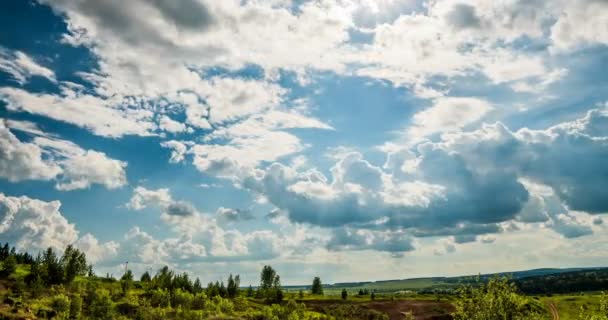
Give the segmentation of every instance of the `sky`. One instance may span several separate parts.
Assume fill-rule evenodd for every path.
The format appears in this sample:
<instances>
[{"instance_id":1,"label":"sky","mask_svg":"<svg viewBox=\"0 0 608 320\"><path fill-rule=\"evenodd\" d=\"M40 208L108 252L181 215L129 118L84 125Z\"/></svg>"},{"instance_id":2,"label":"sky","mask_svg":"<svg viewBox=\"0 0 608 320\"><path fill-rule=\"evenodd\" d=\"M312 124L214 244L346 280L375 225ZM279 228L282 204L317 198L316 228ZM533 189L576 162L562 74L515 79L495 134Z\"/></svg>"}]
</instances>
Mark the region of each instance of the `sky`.
<instances>
[{"instance_id":1,"label":"sky","mask_svg":"<svg viewBox=\"0 0 608 320\"><path fill-rule=\"evenodd\" d=\"M547 267L608 266L608 234L608 2L603 0L553 1L413 0L131 0L11 0L0 3L0 240L34 253L51 246L59 251L70 243L84 251L98 273L120 276L126 262L135 273L154 272L164 265L206 281L225 280L229 273L240 274L243 285L257 284L262 265L271 264L286 284L302 284L319 275L324 283L475 274Z\"/></svg>"}]
</instances>

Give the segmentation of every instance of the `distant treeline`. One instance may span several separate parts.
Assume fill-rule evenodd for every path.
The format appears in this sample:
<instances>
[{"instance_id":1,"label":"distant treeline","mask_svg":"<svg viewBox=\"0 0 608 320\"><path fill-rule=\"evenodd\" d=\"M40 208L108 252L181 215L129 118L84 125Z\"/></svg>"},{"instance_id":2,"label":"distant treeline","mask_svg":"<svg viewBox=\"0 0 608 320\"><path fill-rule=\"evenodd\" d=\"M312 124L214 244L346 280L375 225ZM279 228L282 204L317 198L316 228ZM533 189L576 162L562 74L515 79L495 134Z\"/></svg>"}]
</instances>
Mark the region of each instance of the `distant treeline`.
<instances>
[{"instance_id":1,"label":"distant treeline","mask_svg":"<svg viewBox=\"0 0 608 320\"><path fill-rule=\"evenodd\" d=\"M603 269L576 271L548 275L528 277L516 279L515 282L521 291L527 294L535 294L568 293L588 291L601 291L608 290L608 267Z\"/></svg>"}]
</instances>

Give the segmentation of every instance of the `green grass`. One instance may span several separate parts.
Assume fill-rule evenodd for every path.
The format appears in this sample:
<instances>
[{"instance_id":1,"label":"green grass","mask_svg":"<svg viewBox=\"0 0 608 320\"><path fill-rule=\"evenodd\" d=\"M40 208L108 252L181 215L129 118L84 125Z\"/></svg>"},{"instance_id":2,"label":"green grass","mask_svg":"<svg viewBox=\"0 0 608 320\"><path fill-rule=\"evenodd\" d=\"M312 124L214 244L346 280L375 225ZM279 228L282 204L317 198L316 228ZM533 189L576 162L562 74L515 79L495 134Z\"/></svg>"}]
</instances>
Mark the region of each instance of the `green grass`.
<instances>
[{"instance_id":1,"label":"green grass","mask_svg":"<svg viewBox=\"0 0 608 320\"><path fill-rule=\"evenodd\" d=\"M599 305L600 293L586 293L582 294L554 295L549 297L547 296L538 297L545 307L551 302L555 304L560 316L560 320L578 320L581 308L581 307L590 308Z\"/></svg>"}]
</instances>

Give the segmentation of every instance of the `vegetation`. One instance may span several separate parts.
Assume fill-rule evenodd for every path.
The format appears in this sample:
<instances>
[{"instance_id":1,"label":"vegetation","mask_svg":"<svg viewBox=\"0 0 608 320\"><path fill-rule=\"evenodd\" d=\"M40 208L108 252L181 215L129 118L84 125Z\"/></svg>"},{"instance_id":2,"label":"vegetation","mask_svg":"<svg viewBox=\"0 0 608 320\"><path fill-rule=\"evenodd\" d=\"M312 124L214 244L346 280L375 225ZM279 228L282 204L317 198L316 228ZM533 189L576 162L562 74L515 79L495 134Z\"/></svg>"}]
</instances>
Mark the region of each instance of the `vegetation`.
<instances>
[{"instance_id":1,"label":"vegetation","mask_svg":"<svg viewBox=\"0 0 608 320\"><path fill-rule=\"evenodd\" d=\"M457 320L515 320L542 319L542 314L544 311L541 306L536 305L528 298L519 294L515 285L506 278L495 278L479 286L475 287L469 285L465 286L459 290L461 299L457 300L455 304L456 310L454 317Z\"/></svg>"},{"instance_id":2,"label":"vegetation","mask_svg":"<svg viewBox=\"0 0 608 320\"><path fill-rule=\"evenodd\" d=\"M313 279L310 293L301 290L287 291L281 286L280 275L268 264L261 269L259 286L241 289L239 275L229 274L226 281L211 282L204 288L198 278L193 281L187 273L176 273L165 266L154 273L144 272L137 281L129 269L117 280L110 275L99 277L94 275L92 266L87 263L85 254L70 245L60 255L50 248L34 257L27 253L21 253L7 244L0 247L0 319L159 319L253 319L291 320L310 319L369 319L374 320L403 319L417 319L420 312L437 315L438 319L489 320L550 319L550 306L558 310L562 320L608 320L608 295L590 295L527 297L521 289L522 278L512 281L506 277L478 278L476 283L469 278L458 289L438 291L428 294L397 290L390 293L363 286L333 288L323 285L319 276ZM568 283L574 283L570 275L558 279L570 279ZM425 305L430 306L430 310L417 309ZM560 275L552 274L545 276L556 277Z\"/></svg>"},{"instance_id":3,"label":"vegetation","mask_svg":"<svg viewBox=\"0 0 608 320\"><path fill-rule=\"evenodd\" d=\"M315 277L313 280L313 281L311 289L311 293L314 295L323 295L323 289L320 277Z\"/></svg>"}]
</instances>

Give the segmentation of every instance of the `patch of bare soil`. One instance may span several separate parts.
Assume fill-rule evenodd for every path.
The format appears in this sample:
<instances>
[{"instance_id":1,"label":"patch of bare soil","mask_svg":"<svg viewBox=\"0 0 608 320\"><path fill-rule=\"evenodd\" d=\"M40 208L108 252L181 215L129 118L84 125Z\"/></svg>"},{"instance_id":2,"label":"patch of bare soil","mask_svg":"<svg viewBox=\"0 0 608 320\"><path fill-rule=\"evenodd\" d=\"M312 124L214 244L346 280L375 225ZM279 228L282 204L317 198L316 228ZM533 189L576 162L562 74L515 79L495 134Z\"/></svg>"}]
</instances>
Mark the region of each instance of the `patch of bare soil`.
<instances>
[{"instance_id":1,"label":"patch of bare soil","mask_svg":"<svg viewBox=\"0 0 608 320\"><path fill-rule=\"evenodd\" d=\"M454 307L450 304L446 302L440 302L424 300L385 300L365 302L361 302L355 301L351 302L347 302L339 300L310 300L308 301L303 301L310 309L322 312L327 307L337 306L335 307L351 304L359 307L365 309L378 311L387 314L391 320L400 320L405 319L405 314L409 313L413 314L415 320L452 320L450 313L454 312Z\"/></svg>"}]
</instances>

